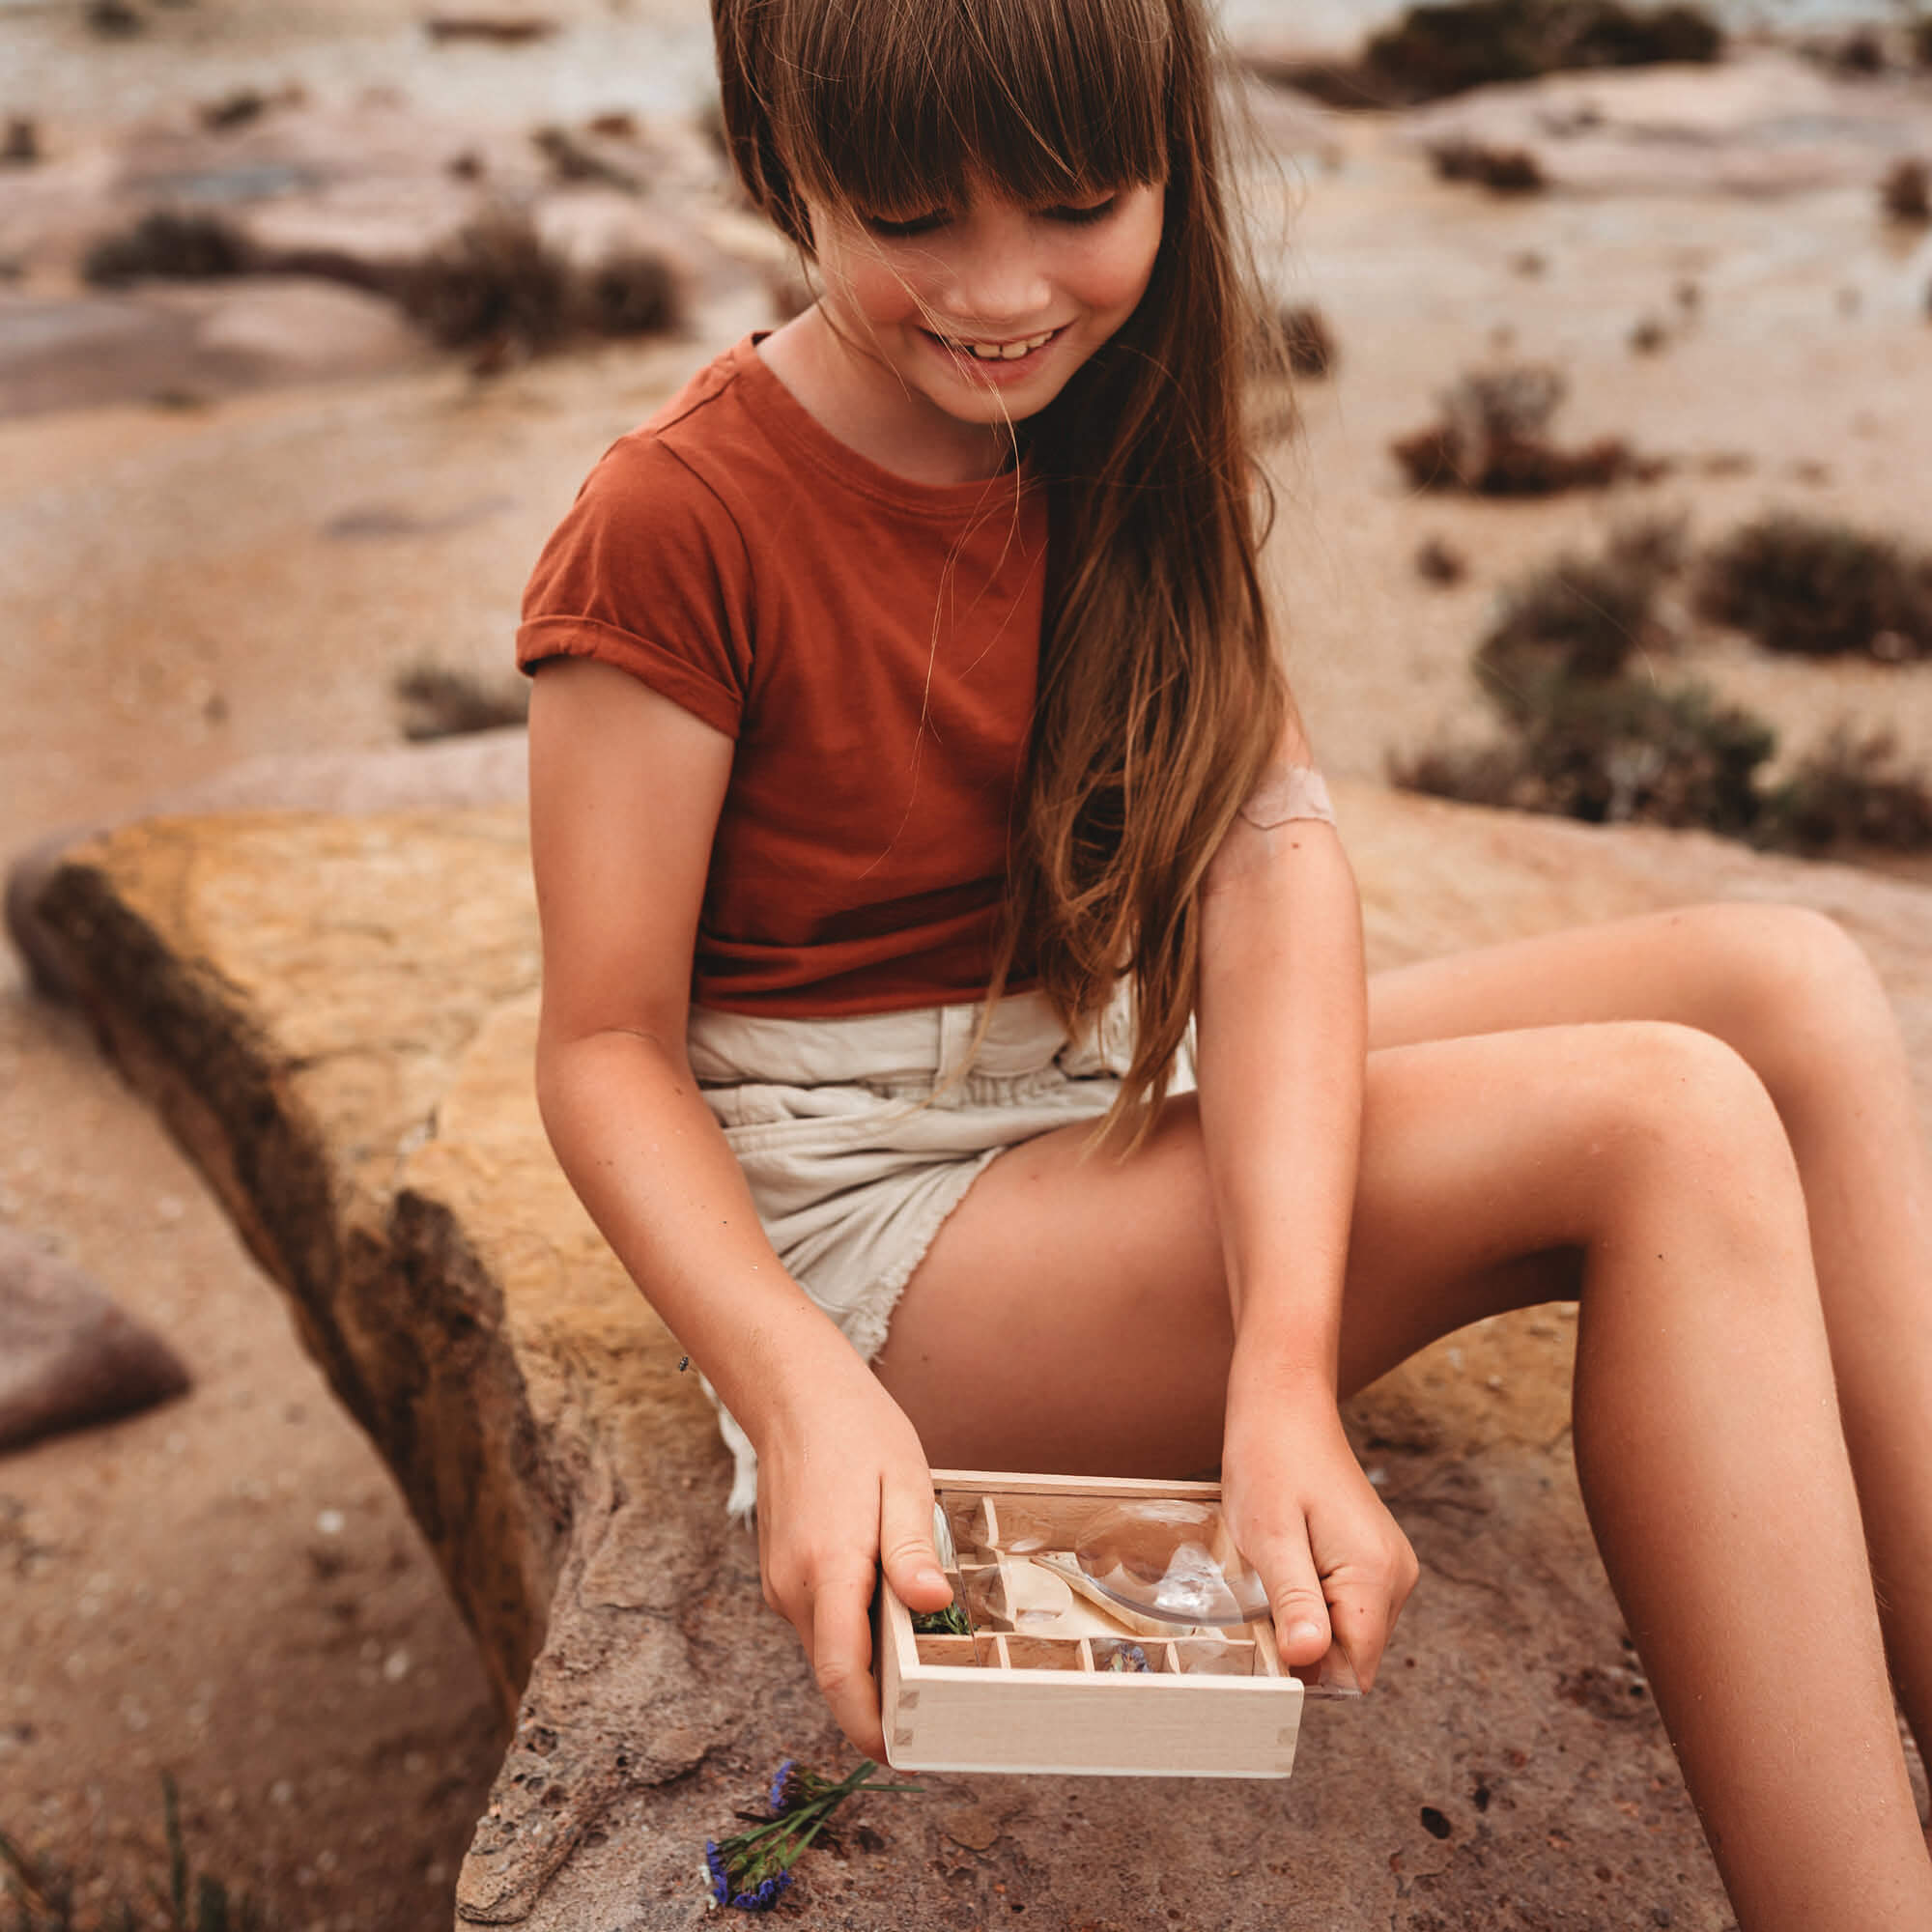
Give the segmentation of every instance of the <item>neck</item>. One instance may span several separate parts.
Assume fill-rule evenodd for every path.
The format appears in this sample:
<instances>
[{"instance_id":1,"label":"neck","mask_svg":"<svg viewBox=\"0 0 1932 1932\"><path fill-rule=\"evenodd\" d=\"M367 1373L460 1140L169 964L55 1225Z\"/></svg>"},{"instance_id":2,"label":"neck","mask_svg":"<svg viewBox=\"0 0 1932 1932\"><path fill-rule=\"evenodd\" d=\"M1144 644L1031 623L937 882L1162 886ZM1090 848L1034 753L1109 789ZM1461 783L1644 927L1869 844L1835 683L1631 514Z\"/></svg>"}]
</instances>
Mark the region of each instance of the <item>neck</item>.
<instances>
[{"instance_id":1,"label":"neck","mask_svg":"<svg viewBox=\"0 0 1932 1932\"><path fill-rule=\"evenodd\" d=\"M978 480L998 474L1010 461L1011 440L1004 425L961 422L903 386L892 370L860 340L848 335L816 303L758 344L759 355L791 394L825 430L851 450L889 471L913 482L939 485Z\"/></svg>"}]
</instances>

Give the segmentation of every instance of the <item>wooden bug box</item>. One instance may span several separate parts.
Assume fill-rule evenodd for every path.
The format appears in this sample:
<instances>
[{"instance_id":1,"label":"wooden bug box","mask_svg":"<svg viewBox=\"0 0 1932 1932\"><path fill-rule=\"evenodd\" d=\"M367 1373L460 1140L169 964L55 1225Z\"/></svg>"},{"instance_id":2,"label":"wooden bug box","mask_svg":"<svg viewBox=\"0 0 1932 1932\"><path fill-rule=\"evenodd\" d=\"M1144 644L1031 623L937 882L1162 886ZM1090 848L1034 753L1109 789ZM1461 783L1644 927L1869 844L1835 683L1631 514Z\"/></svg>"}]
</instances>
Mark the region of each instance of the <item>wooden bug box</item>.
<instances>
[{"instance_id":1,"label":"wooden bug box","mask_svg":"<svg viewBox=\"0 0 1932 1932\"><path fill-rule=\"evenodd\" d=\"M1265 1620L1231 1628L1179 1627L1119 1609L1066 1582L1076 1527L1099 1501L1151 1497L1219 1505L1219 1485L935 1470L935 1492L957 1553L948 1577L973 1626L971 1634L922 1634L889 1584L880 1584L875 1637L888 1760L895 1769L1159 1776L1287 1776L1292 1769L1304 1688L1283 1668ZM1016 1556L998 1545L1044 1541L1035 1553Z\"/></svg>"}]
</instances>

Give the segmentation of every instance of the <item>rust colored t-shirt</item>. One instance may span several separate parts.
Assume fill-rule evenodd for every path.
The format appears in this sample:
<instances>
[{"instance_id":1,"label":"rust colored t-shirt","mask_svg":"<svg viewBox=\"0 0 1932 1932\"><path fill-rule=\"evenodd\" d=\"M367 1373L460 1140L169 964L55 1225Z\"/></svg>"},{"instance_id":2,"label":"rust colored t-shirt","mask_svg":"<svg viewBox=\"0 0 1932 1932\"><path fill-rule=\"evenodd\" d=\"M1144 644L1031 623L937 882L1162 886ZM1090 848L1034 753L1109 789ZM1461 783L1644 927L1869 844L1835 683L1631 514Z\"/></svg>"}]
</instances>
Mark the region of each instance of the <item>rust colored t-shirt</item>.
<instances>
[{"instance_id":1,"label":"rust colored t-shirt","mask_svg":"<svg viewBox=\"0 0 1932 1932\"><path fill-rule=\"evenodd\" d=\"M693 1001L701 1006L779 1017L845 1014L974 999L985 991L1007 870L1009 828L1036 693L1046 545L1044 493L1014 474L961 485L926 486L891 474L839 443L810 415L758 356L752 338L702 369L668 406L607 451L543 552L526 592L517 661L526 671L558 655L588 656L622 668L736 741L732 770L714 842L694 963Z\"/></svg>"}]
</instances>

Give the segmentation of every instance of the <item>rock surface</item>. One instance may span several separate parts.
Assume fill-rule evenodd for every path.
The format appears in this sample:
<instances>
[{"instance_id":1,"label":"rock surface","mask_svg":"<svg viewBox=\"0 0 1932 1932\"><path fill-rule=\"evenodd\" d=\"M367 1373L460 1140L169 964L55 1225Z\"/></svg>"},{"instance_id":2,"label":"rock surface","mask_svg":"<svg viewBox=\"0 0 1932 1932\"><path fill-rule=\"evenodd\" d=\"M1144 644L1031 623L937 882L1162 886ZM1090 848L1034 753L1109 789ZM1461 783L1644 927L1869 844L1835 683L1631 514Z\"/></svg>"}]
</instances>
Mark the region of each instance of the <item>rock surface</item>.
<instances>
[{"instance_id":1,"label":"rock surface","mask_svg":"<svg viewBox=\"0 0 1932 1932\"><path fill-rule=\"evenodd\" d=\"M191 1381L186 1368L163 1339L124 1313L88 1275L12 1230L0 1228L0 1451L18 1448L49 1435L121 1417L185 1392Z\"/></svg>"},{"instance_id":2,"label":"rock surface","mask_svg":"<svg viewBox=\"0 0 1932 1932\"><path fill-rule=\"evenodd\" d=\"M251 814L142 821L72 851L41 890L38 910L107 1046L198 1162L256 1256L286 1292L305 1342L390 1465L440 1561L518 1729L457 1888L462 1923L621 1929L696 1924L706 1911L700 1852L788 1753L827 1767L842 1754L789 1632L761 1607L753 1540L723 1520L727 1460L672 1340L622 1276L552 1164L528 1095L539 961L521 811L513 805L350 817ZM1355 1439L1423 1559L1424 1580L1372 1699L1312 1709L1288 1783L929 1776L925 1797L874 1800L803 1867L795 1897L828 1927L987 1925L1022 1907L1047 1925L1397 1928L1728 1923L1728 1914L1590 1545L1567 1453L1568 1311L1551 1308L1484 1325L1428 1352L1351 1405ZM1340 798L1378 966L1592 918L1711 896L1793 898L1836 914L1866 944L1896 998L1923 1093L1932 1074L1932 894L1842 868L1766 860L1709 838L1536 822L1351 786Z\"/></svg>"},{"instance_id":3,"label":"rock surface","mask_svg":"<svg viewBox=\"0 0 1932 1932\"><path fill-rule=\"evenodd\" d=\"M1843 186L1874 187L1890 160L1932 145L1932 87L1910 76L1854 79L1832 75L1790 50L1757 46L1714 68L1677 65L1549 74L1533 81L1480 88L1406 117L1403 138L1424 149L1458 141L1532 154L1544 181L1551 186L1595 194L1717 192L1768 196Z\"/></svg>"},{"instance_id":4,"label":"rock surface","mask_svg":"<svg viewBox=\"0 0 1932 1932\"><path fill-rule=\"evenodd\" d=\"M551 248L584 271L644 253L662 258L701 331L714 310L766 312L760 278L769 240L745 241L717 150L682 117L648 126L619 115L613 129L470 127L379 94L348 107L312 103L297 90L267 98L247 89L234 98L239 125L210 125L210 111L150 120L65 148L35 167L0 168L0 263L20 287L0 289L0 417L144 398L185 408L248 389L397 372L432 363L437 353L396 300L411 273L478 220L509 209L527 214ZM92 293L77 286L91 248L157 210L216 218L233 236L243 271L192 280L149 279Z\"/></svg>"},{"instance_id":5,"label":"rock surface","mask_svg":"<svg viewBox=\"0 0 1932 1932\"><path fill-rule=\"evenodd\" d=\"M244 759L204 779L153 797L138 817L267 810L357 815L426 807L464 807L522 800L526 788L526 733L510 727L465 734L437 744L383 751L321 753ZM58 938L44 929L38 908L39 894L69 849L87 835L108 829L99 825L86 829L71 826L47 833L9 862L4 890L4 924L38 994L61 1001L72 995Z\"/></svg>"}]
</instances>

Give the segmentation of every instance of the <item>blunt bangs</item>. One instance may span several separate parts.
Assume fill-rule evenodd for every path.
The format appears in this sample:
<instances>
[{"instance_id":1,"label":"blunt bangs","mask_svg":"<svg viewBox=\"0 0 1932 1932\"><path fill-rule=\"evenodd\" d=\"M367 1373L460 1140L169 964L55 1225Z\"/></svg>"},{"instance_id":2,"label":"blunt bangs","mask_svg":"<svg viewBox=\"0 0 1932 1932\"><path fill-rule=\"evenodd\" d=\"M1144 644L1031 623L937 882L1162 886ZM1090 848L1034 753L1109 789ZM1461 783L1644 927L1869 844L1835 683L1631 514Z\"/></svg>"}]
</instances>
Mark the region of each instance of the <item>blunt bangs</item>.
<instances>
[{"instance_id":1,"label":"blunt bangs","mask_svg":"<svg viewBox=\"0 0 1932 1932\"><path fill-rule=\"evenodd\" d=\"M791 179L807 198L874 215L904 219L963 201L976 182L1013 201L1035 206L1165 179L1173 50L1166 0L901 0L896 8L840 0L789 0L789 33L775 37L763 81L772 140Z\"/></svg>"}]
</instances>

